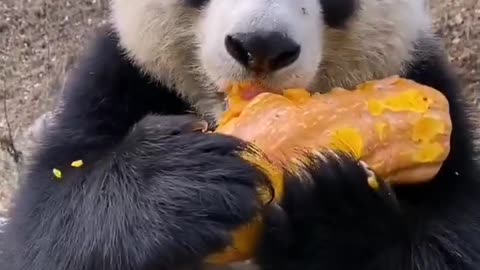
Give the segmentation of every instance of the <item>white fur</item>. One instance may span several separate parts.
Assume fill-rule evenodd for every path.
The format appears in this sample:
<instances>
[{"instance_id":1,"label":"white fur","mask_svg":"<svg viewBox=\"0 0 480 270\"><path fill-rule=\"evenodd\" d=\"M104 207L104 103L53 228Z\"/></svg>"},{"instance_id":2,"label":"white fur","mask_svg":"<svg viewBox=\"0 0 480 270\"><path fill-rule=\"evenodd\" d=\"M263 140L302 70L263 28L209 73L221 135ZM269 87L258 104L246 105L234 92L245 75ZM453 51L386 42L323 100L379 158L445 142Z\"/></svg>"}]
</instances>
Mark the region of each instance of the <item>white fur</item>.
<instances>
[{"instance_id":1,"label":"white fur","mask_svg":"<svg viewBox=\"0 0 480 270\"><path fill-rule=\"evenodd\" d=\"M424 0L360 0L361 6L359 13L350 23L346 31L327 29L325 36L325 49L323 53L323 59L316 77L311 86L315 91L325 91L337 86L351 88L367 80L376 79L401 73L404 67L403 63L413 59L413 57L421 57L425 55L414 55L413 47L420 38L433 39L431 27L430 17L426 9ZM424 54L429 52L420 52Z\"/></svg>"},{"instance_id":2,"label":"white fur","mask_svg":"<svg viewBox=\"0 0 480 270\"><path fill-rule=\"evenodd\" d=\"M330 29L323 24L322 12L319 0L212 0L201 10L185 7L181 0L112 0L112 23L120 34L122 45L133 59L148 73L167 84L175 83L180 93L193 103L201 113L218 116L223 109L221 96L217 94L230 80L248 80L253 78L226 52L224 43L225 35L258 30L270 30L281 31L301 45L301 53L298 60L291 65L265 78L265 82L275 87L307 87L312 91L326 91L336 86L351 88L364 81L401 73L404 63L413 58L413 46L418 39L430 35L430 20L425 8L425 0L360 0L360 9L348 24L345 30Z\"/></svg>"},{"instance_id":3,"label":"white fur","mask_svg":"<svg viewBox=\"0 0 480 270\"><path fill-rule=\"evenodd\" d=\"M202 68L213 81L221 88L227 85L229 81L250 79L249 75L240 64L235 61L228 53L224 45L225 36L240 33L246 33L259 30L268 31L279 31L292 39L301 46L301 52L298 60L291 65L265 78L268 84L281 88L288 87L306 87L315 75L318 64L321 60L323 31L320 4L318 0L297 0L293 1L283 0L212 0L201 15L196 32L200 49L199 54L199 60Z\"/></svg>"},{"instance_id":4,"label":"white fur","mask_svg":"<svg viewBox=\"0 0 480 270\"><path fill-rule=\"evenodd\" d=\"M180 0L111 0L111 13L112 23L120 35L120 43L132 59L148 73L168 86L175 85L181 94L197 107L200 113L216 116L223 110L222 98L207 85L208 79L203 78L203 74L197 72L196 49L196 41L194 26L199 16L197 10L184 8Z\"/></svg>"}]
</instances>

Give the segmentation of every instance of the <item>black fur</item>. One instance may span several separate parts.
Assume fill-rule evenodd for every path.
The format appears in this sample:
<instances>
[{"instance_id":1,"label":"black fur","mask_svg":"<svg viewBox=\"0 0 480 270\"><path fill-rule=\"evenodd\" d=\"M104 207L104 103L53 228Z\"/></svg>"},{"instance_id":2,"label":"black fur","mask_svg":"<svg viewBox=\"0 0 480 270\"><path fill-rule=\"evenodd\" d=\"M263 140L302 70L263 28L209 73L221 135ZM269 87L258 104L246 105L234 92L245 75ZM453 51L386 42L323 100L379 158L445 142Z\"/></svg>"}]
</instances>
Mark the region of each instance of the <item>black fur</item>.
<instances>
[{"instance_id":1,"label":"black fur","mask_svg":"<svg viewBox=\"0 0 480 270\"><path fill-rule=\"evenodd\" d=\"M373 270L469 270L480 269L480 186L478 165L472 159L477 156L472 143L474 136L467 104L463 102L462 95L454 75L448 68L443 56L436 47L430 57L411 63L406 77L431 86L441 91L449 99L453 128L450 155L437 176L432 182L415 186L393 188L394 196L381 196L389 193L389 188L376 192L368 187L365 172L359 169L357 164L345 156L339 161L317 159L314 166L305 169L314 181L313 187L304 185L296 178L289 181L286 198L282 205L286 218L279 220L267 212L266 218L270 232L266 233L258 258L263 270L271 269L280 270L319 270L323 269L336 270L358 269Z\"/></svg>"},{"instance_id":2,"label":"black fur","mask_svg":"<svg viewBox=\"0 0 480 270\"><path fill-rule=\"evenodd\" d=\"M206 5L210 0L183 0L187 6L195 8L200 8Z\"/></svg>"},{"instance_id":3,"label":"black fur","mask_svg":"<svg viewBox=\"0 0 480 270\"><path fill-rule=\"evenodd\" d=\"M345 27L347 23L355 14L358 10L360 6L358 0L319 0L322 6L323 15L325 23L329 26L335 28L341 28Z\"/></svg>"},{"instance_id":4,"label":"black fur","mask_svg":"<svg viewBox=\"0 0 480 270\"><path fill-rule=\"evenodd\" d=\"M187 107L174 95L161 86L153 84L125 59L118 49L116 36L102 36L89 56L80 65L63 98L65 108L52 129L47 131L43 145L34 158L25 178L25 184L19 192L7 231L9 249L7 257L13 257L14 265L1 264L4 270L148 270L171 269L194 263L213 251L221 249L230 241L228 232L251 219L258 211L256 191L257 184L266 182L265 176L238 156L237 152L248 151L248 146L235 138L213 134L205 134L197 131L204 126L193 116L185 114ZM70 163L81 158L85 165L81 168L70 167ZM56 179L52 173L53 167L63 171L63 179Z\"/></svg>"},{"instance_id":5,"label":"black fur","mask_svg":"<svg viewBox=\"0 0 480 270\"><path fill-rule=\"evenodd\" d=\"M229 232L250 220L260 210L256 194L257 187L266 183L265 175L238 157L238 151L249 151L247 144L231 137L197 132L203 125L192 115L185 115L192 109L170 90L142 75L119 50L116 35L100 36L98 43L80 65L62 98L64 109L51 129L46 132L44 142L25 175L25 183L18 194L7 233L8 255L14 262L1 264L2 270L167 270L198 263L204 256L229 244ZM325 160L314 157L301 176L290 174L286 191L286 198L279 207L272 205L264 211L267 228L257 259L264 269L287 270L337 270L384 270L467 270L480 268L480 215L477 206L480 201L477 168L473 161L472 128L456 82L440 56L434 55L412 64L406 76L441 90L449 98L454 125L451 154L438 177L431 183L409 188L394 188L394 195L386 184L377 193L367 186L365 169L348 156L330 157ZM82 158L85 164L83 168L71 168L69 163ZM62 169L63 179L54 179L52 168Z\"/></svg>"}]
</instances>

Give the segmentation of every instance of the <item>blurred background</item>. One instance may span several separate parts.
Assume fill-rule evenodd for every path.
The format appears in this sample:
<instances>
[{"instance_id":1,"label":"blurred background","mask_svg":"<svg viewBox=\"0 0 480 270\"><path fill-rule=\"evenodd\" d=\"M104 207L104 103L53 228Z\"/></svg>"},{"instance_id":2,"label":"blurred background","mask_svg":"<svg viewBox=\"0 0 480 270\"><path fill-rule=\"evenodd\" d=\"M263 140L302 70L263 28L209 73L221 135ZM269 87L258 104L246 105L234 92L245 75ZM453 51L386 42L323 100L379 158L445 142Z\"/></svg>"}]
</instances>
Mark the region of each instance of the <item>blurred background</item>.
<instances>
[{"instance_id":1,"label":"blurred background","mask_svg":"<svg viewBox=\"0 0 480 270\"><path fill-rule=\"evenodd\" d=\"M43 113L51 109L58 93L62 88L67 73L91 36L95 28L106 23L108 0L0 0L0 216L4 214L9 205L12 193L17 186L19 170L24 161L22 155L25 145L25 136L30 125ZM477 105L480 89L480 0L430 0L430 6L436 31L443 41L448 51L450 59L454 63L463 79L469 99Z\"/></svg>"}]
</instances>

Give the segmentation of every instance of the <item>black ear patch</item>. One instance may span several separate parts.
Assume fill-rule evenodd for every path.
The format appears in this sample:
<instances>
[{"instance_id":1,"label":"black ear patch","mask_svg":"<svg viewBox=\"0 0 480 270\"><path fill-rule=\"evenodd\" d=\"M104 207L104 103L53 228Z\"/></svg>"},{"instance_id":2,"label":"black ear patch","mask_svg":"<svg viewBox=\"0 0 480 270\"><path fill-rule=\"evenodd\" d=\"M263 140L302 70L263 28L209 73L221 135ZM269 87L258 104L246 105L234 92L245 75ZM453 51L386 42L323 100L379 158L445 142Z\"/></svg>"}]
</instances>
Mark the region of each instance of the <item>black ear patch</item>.
<instances>
[{"instance_id":1,"label":"black ear patch","mask_svg":"<svg viewBox=\"0 0 480 270\"><path fill-rule=\"evenodd\" d=\"M210 1L208 0L183 0L186 5L193 8L200 8L207 4Z\"/></svg>"},{"instance_id":2,"label":"black ear patch","mask_svg":"<svg viewBox=\"0 0 480 270\"><path fill-rule=\"evenodd\" d=\"M324 20L327 25L334 28L340 28L344 27L346 23L355 13L359 8L359 0L319 0L321 4L323 10Z\"/></svg>"}]
</instances>

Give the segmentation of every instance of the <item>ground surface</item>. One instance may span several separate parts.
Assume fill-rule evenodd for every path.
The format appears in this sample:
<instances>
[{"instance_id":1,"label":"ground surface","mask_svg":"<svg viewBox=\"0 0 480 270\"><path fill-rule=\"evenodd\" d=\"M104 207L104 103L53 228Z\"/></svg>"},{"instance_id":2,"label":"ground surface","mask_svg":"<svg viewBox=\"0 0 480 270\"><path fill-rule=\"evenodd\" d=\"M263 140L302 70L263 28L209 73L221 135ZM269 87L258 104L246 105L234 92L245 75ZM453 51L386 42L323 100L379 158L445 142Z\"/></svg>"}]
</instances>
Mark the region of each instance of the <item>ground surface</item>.
<instances>
[{"instance_id":1,"label":"ground surface","mask_svg":"<svg viewBox=\"0 0 480 270\"><path fill-rule=\"evenodd\" d=\"M15 158L22 151L23 143L21 137L27 127L43 112L50 109L55 99L55 95L62 86L65 73L71 66L75 58L86 43L94 28L106 22L106 0L84 0L80 1L54 0L0 0L0 173L0 216L9 205L12 192L17 185L18 167ZM480 91L480 0L430 0L435 20L435 26L440 36L443 37L452 61L456 63L467 85L469 92L474 96L474 90Z\"/></svg>"}]
</instances>

